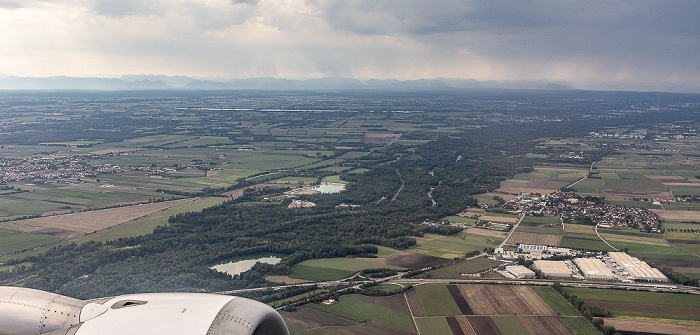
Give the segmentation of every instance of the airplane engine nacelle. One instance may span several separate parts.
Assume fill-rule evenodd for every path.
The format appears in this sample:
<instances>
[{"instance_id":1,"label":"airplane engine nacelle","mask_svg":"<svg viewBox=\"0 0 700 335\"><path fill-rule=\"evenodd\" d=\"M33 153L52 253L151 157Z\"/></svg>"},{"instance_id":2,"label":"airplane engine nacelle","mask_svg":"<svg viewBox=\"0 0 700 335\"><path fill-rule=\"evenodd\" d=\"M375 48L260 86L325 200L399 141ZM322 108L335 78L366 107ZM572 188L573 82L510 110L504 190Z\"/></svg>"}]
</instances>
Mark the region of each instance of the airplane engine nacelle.
<instances>
[{"instance_id":1,"label":"airplane engine nacelle","mask_svg":"<svg viewBox=\"0 0 700 335\"><path fill-rule=\"evenodd\" d=\"M42 291L30 289L11 287L0 287L0 335L38 335L80 324L80 313L83 307L89 303L80 300Z\"/></svg>"},{"instance_id":2,"label":"airplane engine nacelle","mask_svg":"<svg viewBox=\"0 0 700 335\"><path fill-rule=\"evenodd\" d=\"M244 298L212 294L180 293L165 293L135 294L103 299L95 303L91 303L51 293L31 289L11 287L0 287L0 335L113 335L120 334L145 335L262 335L289 334L285 322L275 310L265 304Z\"/></svg>"}]
</instances>

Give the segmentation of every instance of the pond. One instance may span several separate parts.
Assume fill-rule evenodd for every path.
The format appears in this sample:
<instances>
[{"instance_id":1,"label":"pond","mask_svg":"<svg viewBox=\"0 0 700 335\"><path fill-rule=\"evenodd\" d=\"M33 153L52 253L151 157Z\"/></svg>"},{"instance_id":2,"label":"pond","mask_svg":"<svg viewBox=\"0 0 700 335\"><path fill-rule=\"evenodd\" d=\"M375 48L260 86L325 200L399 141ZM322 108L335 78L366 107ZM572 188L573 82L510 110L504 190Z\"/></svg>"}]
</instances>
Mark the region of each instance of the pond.
<instances>
[{"instance_id":1,"label":"pond","mask_svg":"<svg viewBox=\"0 0 700 335\"><path fill-rule=\"evenodd\" d=\"M269 257L265 257L259 258L226 263L217 265L210 267L212 269L232 275L236 275L246 271L253 267L258 262L270 264L278 264L282 259L274 256Z\"/></svg>"},{"instance_id":2,"label":"pond","mask_svg":"<svg viewBox=\"0 0 700 335\"><path fill-rule=\"evenodd\" d=\"M323 184L321 185L312 187L313 190L318 191L325 194L329 194L338 193L344 190L344 186L343 186L336 184Z\"/></svg>"}]
</instances>

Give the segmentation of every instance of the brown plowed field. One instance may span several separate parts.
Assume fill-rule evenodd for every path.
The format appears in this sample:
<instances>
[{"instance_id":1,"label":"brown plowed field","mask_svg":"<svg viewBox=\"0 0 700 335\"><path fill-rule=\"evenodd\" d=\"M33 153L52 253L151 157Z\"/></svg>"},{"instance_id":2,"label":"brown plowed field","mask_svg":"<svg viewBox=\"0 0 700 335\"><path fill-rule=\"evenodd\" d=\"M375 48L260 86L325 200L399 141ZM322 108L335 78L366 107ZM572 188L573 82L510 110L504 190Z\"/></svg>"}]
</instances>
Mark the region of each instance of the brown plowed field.
<instances>
[{"instance_id":1,"label":"brown plowed field","mask_svg":"<svg viewBox=\"0 0 700 335\"><path fill-rule=\"evenodd\" d=\"M386 258L357 258L359 259L375 263L402 267L412 269L427 267L445 263L451 260L451 259L413 253L404 251Z\"/></svg>"},{"instance_id":2,"label":"brown plowed field","mask_svg":"<svg viewBox=\"0 0 700 335\"><path fill-rule=\"evenodd\" d=\"M421 303L416 290L412 289L404 293L407 302L410 308L413 317L425 317L426 315L423 307Z\"/></svg>"},{"instance_id":3,"label":"brown plowed field","mask_svg":"<svg viewBox=\"0 0 700 335\"><path fill-rule=\"evenodd\" d=\"M46 217L6 222L0 223L0 228L15 230L26 232L48 235L61 238L73 238L121 224L177 205L192 201L195 199L180 199L182 200L167 201L141 205L114 208Z\"/></svg>"},{"instance_id":4,"label":"brown plowed field","mask_svg":"<svg viewBox=\"0 0 700 335\"><path fill-rule=\"evenodd\" d=\"M461 292L457 285L447 285L447 288L463 315L476 315L472 309Z\"/></svg>"},{"instance_id":5,"label":"brown plowed field","mask_svg":"<svg viewBox=\"0 0 700 335\"><path fill-rule=\"evenodd\" d=\"M645 304L639 303L617 302L594 300L587 300L583 300L586 306L593 306L607 308L605 309L616 311L639 312L670 315L677 315L700 316L700 308L693 307L677 306L667 305Z\"/></svg>"},{"instance_id":6,"label":"brown plowed field","mask_svg":"<svg viewBox=\"0 0 700 335\"><path fill-rule=\"evenodd\" d=\"M448 317L445 317L445 319L452 332L453 335L466 335L456 317L452 316Z\"/></svg>"},{"instance_id":7,"label":"brown plowed field","mask_svg":"<svg viewBox=\"0 0 700 335\"><path fill-rule=\"evenodd\" d=\"M502 333L491 318L487 316L468 316L467 318L472 327L475 331L477 335L502 335Z\"/></svg>"},{"instance_id":8,"label":"brown plowed field","mask_svg":"<svg viewBox=\"0 0 700 335\"><path fill-rule=\"evenodd\" d=\"M455 317L461 327L462 331L467 335L477 335L476 331L474 329L468 320L466 316L457 316Z\"/></svg>"},{"instance_id":9,"label":"brown plowed field","mask_svg":"<svg viewBox=\"0 0 700 335\"><path fill-rule=\"evenodd\" d=\"M456 285L464 297L475 314L480 315L511 315L515 314L526 315L557 315L531 288L524 286L477 285Z\"/></svg>"},{"instance_id":10,"label":"brown plowed field","mask_svg":"<svg viewBox=\"0 0 700 335\"><path fill-rule=\"evenodd\" d=\"M571 228L566 228L565 231L571 233L578 233L583 234L596 235L594 230L587 229Z\"/></svg>"},{"instance_id":11,"label":"brown plowed field","mask_svg":"<svg viewBox=\"0 0 700 335\"><path fill-rule=\"evenodd\" d=\"M643 321L622 319L610 318L605 318L604 322L606 326L613 326L617 331L628 332L634 332L642 334L700 334L700 325L688 324L680 324L659 322Z\"/></svg>"},{"instance_id":12,"label":"brown plowed field","mask_svg":"<svg viewBox=\"0 0 700 335\"><path fill-rule=\"evenodd\" d=\"M576 335L559 317L531 316L518 316L520 321L530 334L548 334L571 335Z\"/></svg>"},{"instance_id":13,"label":"brown plowed field","mask_svg":"<svg viewBox=\"0 0 700 335\"><path fill-rule=\"evenodd\" d=\"M553 246L558 246L561 239L563 235L548 234L544 234L524 232L515 232L508 241L508 244L531 244Z\"/></svg>"}]
</instances>

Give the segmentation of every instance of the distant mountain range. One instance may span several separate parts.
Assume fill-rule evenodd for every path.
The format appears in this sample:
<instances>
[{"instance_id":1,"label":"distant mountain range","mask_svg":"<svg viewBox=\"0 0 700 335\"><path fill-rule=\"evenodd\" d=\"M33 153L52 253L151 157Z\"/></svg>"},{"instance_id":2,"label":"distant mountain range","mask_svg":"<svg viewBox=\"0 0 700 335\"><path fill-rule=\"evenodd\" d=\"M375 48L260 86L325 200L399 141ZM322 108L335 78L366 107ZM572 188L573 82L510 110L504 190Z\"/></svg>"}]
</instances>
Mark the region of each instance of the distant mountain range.
<instances>
[{"instance_id":1,"label":"distant mountain range","mask_svg":"<svg viewBox=\"0 0 700 335\"><path fill-rule=\"evenodd\" d=\"M496 88L505 89L544 89L551 90L572 89L572 87L558 83L527 81L516 82L480 81L465 79L448 79L444 78L411 80L383 80L373 79L365 80L331 77L311 79L287 79L267 77L260 78L238 79L222 81L202 79L180 76L148 75L126 75L119 78L83 78L62 76L41 78L0 75L0 89L5 90L98 90L107 91L130 90L168 90L172 89L191 90L377 90L420 90Z\"/></svg>"}]
</instances>

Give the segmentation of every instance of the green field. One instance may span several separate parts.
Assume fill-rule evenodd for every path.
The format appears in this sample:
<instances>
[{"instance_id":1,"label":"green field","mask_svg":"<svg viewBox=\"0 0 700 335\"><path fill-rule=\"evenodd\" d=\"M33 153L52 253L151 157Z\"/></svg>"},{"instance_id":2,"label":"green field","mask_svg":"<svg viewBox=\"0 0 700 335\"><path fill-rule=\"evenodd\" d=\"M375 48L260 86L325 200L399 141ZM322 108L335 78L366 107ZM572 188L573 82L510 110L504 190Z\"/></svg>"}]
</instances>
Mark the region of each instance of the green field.
<instances>
[{"instance_id":1,"label":"green field","mask_svg":"<svg viewBox=\"0 0 700 335\"><path fill-rule=\"evenodd\" d=\"M563 290L571 295L575 295L580 299L586 299L606 301L613 301L645 304L650 303L661 305L695 307L700 308L700 300L697 295L676 293L637 291L631 291L608 289L578 288L577 287L564 287Z\"/></svg>"},{"instance_id":2,"label":"green field","mask_svg":"<svg viewBox=\"0 0 700 335\"><path fill-rule=\"evenodd\" d=\"M549 228L535 227L519 226L516 230L516 232L524 232L535 233L546 234L563 235L564 231L559 224L558 228Z\"/></svg>"},{"instance_id":3,"label":"green field","mask_svg":"<svg viewBox=\"0 0 700 335\"><path fill-rule=\"evenodd\" d=\"M491 316L491 318L494 322L503 335L514 335L529 334L529 333L516 316L510 315L502 315L498 316Z\"/></svg>"},{"instance_id":4,"label":"green field","mask_svg":"<svg viewBox=\"0 0 700 335\"><path fill-rule=\"evenodd\" d=\"M667 229L672 229L681 230L683 229L700 230L700 223L676 222L678 221L664 221L662 224L662 228Z\"/></svg>"},{"instance_id":5,"label":"green field","mask_svg":"<svg viewBox=\"0 0 700 335\"><path fill-rule=\"evenodd\" d=\"M471 225L475 224L478 220L460 216L448 216L441 219L442 220L446 220L450 222L462 223L464 224Z\"/></svg>"},{"instance_id":6,"label":"green field","mask_svg":"<svg viewBox=\"0 0 700 335\"><path fill-rule=\"evenodd\" d=\"M0 261L6 261L13 258L20 258L29 256L33 256L48 250L56 243L63 245L74 243L80 244L91 241L96 241L103 242L125 237L133 237L151 233L158 225L168 225L167 221L169 217L180 213L196 211L200 211L205 208L213 206L227 200L226 198L212 197L199 199L155 213L149 215L135 220L90 234L62 241L59 239L50 237L43 235L29 234L51 239L47 243L37 244L40 245L48 245L44 247L39 247L35 249L19 253L15 255L3 254L0 253ZM16 249L16 251L27 249L27 248ZM1 248L5 244L0 244Z\"/></svg>"},{"instance_id":7,"label":"green field","mask_svg":"<svg viewBox=\"0 0 700 335\"><path fill-rule=\"evenodd\" d=\"M346 295L338 298L338 303L332 306L323 306L319 304L311 304L307 306L325 312L354 320L359 322L366 323L370 321L375 321L385 323L410 332L415 332L415 330L411 316L407 313L396 309L364 301L359 296L353 295Z\"/></svg>"},{"instance_id":8,"label":"green field","mask_svg":"<svg viewBox=\"0 0 700 335\"><path fill-rule=\"evenodd\" d=\"M307 332L307 331L300 328L291 324L287 323L287 326L290 333L290 335L314 335L311 333Z\"/></svg>"},{"instance_id":9,"label":"green field","mask_svg":"<svg viewBox=\"0 0 700 335\"><path fill-rule=\"evenodd\" d=\"M459 261L455 264L446 266L427 272L430 278L444 278L453 279L462 278L461 274L466 273L477 273L497 266L503 263L484 257L478 257L476 258L467 260Z\"/></svg>"},{"instance_id":10,"label":"green field","mask_svg":"<svg viewBox=\"0 0 700 335\"><path fill-rule=\"evenodd\" d=\"M476 199L479 204L496 204L499 202L498 201L493 199L493 196L489 196L481 194L479 194L471 196Z\"/></svg>"},{"instance_id":11,"label":"green field","mask_svg":"<svg viewBox=\"0 0 700 335\"><path fill-rule=\"evenodd\" d=\"M559 246L568 248L579 249L592 250L611 251L615 251L611 249L611 248L595 235L568 232L564 232L564 236L561 240Z\"/></svg>"},{"instance_id":12,"label":"green field","mask_svg":"<svg viewBox=\"0 0 700 335\"><path fill-rule=\"evenodd\" d=\"M427 284L425 285L420 285L415 287L422 305L427 316L443 316L462 315L461 311L444 284Z\"/></svg>"},{"instance_id":13,"label":"green field","mask_svg":"<svg viewBox=\"0 0 700 335\"><path fill-rule=\"evenodd\" d=\"M558 292L551 287L547 286L530 286L557 314L561 316L581 316L581 313L565 298Z\"/></svg>"},{"instance_id":14,"label":"green field","mask_svg":"<svg viewBox=\"0 0 700 335\"><path fill-rule=\"evenodd\" d=\"M45 235L35 234L0 228L0 255L6 255L20 251L57 242L61 239Z\"/></svg>"},{"instance_id":15,"label":"green field","mask_svg":"<svg viewBox=\"0 0 700 335\"><path fill-rule=\"evenodd\" d=\"M522 221L522 222L529 223L542 224L557 225L561 226L561 221L559 218L552 216L546 215L548 216L525 216Z\"/></svg>"},{"instance_id":16,"label":"green field","mask_svg":"<svg viewBox=\"0 0 700 335\"><path fill-rule=\"evenodd\" d=\"M313 184L317 182L317 178L305 177L285 177L283 178L282 178L271 181L271 183L284 184L303 184L308 185Z\"/></svg>"},{"instance_id":17,"label":"green field","mask_svg":"<svg viewBox=\"0 0 700 335\"><path fill-rule=\"evenodd\" d=\"M532 174L530 173L518 173L510 179L523 181L528 181L532 180Z\"/></svg>"},{"instance_id":18,"label":"green field","mask_svg":"<svg viewBox=\"0 0 700 335\"><path fill-rule=\"evenodd\" d=\"M587 178L577 183L572 187L575 191L579 193L583 193L598 194L598 189L604 185L603 179L591 178Z\"/></svg>"},{"instance_id":19,"label":"green field","mask_svg":"<svg viewBox=\"0 0 700 335\"><path fill-rule=\"evenodd\" d=\"M580 335L595 335L602 334L595 326L585 318L581 317L571 317L567 318L561 318L567 326L573 330L575 334Z\"/></svg>"},{"instance_id":20,"label":"green field","mask_svg":"<svg viewBox=\"0 0 700 335\"><path fill-rule=\"evenodd\" d=\"M668 191L668 187L656 181L649 179L604 179L604 184L600 189L608 189L630 191L642 191L659 192Z\"/></svg>"},{"instance_id":21,"label":"green field","mask_svg":"<svg viewBox=\"0 0 700 335\"><path fill-rule=\"evenodd\" d=\"M629 254L635 257L642 258L676 259L697 259L699 258L682 251L678 250L663 242L655 243L643 243L620 240L612 240L608 242L617 249L628 248L629 250Z\"/></svg>"},{"instance_id":22,"label":"green field","mask_svg":"<svg viewBox=\"0 0 700 335\"><path fill-rule=\"evenodd\" d=\"M439 235L427 234L422 238L416 238L417 244L407 249L408 251L433 256L447 258L462 257L465 253L475 251L480 251L487 247L495 247L503 240L500 238L478 235L461 232L456 235L446 237Z\"/></svg>"},{"instance_id":23,"label":"green field","mask_svg":"<svg viewBox=\"0 0 700 335\"><path fill-rule=\"evenodd\" d=\"M309 260L293 265L290 270L290 277L300 279L316 281L339 280L350 276L364 269L389 268L400 270L405 269L400 267L386 265L350 258L326 258L324 259L317 259Z\"/></svg>"},{"instance_id":24,"label":"green field","mask_svg":"<svg viewBox=\"0 0 700 335\"><path fill-rule=\"evenodd\" d=\"M559 181L572 182L584 177L588 174L587 170L560 169L542 168L543 167L537 168L536 166L535 172L531 173L532 175L532 179L539 179L554 180Z\"/></svg>"},{"instance_id":25,"label":"green field","mask_svg":"<svg viewBox=\"0 0 700 335\"><path fill-rule=\"evenodd\" d=\"M421 334L442 335L452 335L453 333L444 317L434 317L432 318L418 318L415 320L418 328Z\"/></svg>"}]
</instances>

